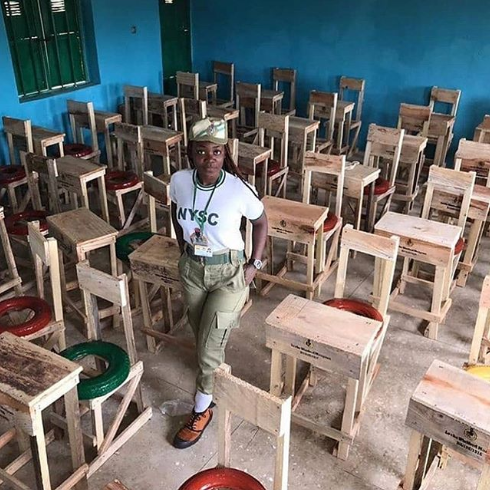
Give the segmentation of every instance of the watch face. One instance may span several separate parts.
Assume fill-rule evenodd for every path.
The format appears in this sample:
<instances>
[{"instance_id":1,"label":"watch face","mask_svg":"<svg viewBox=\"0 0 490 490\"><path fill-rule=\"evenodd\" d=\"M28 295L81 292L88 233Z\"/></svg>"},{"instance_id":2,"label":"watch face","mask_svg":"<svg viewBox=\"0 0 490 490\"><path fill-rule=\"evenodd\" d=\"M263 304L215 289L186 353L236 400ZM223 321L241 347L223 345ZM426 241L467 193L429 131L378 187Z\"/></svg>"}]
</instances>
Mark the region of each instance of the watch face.
<instances>
[{"instance_id":1,"label":"watch face","mask_svg":"<svg viewBox=\"0 0 490 490\"><path fill-rule=\"evenodd\" d=\"M253 261L253 264L255 268L259 270L261 269L263 264L260 260L257 259Z\"/></svg>"}]
</instances>

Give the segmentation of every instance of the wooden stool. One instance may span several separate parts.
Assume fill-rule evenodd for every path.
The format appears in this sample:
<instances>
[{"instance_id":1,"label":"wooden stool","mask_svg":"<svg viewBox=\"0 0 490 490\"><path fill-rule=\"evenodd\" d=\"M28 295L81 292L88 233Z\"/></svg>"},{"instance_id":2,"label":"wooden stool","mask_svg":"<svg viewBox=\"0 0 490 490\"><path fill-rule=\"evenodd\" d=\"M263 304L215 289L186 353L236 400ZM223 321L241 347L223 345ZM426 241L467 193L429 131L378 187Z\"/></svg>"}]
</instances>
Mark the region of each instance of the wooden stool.
<instances>
[{"instance_id":1,"label":"wooden stool","mask_svg":"<svg viewBox=\"0 0 490 490\"><path fill-rule=\"evenodd\" d=\"M68 113L72 135L73 144L64 144L64 151L65 155L69 155L77 158L98 160L100 153L98 142L94 109L92 101L87 103L68 100L67 103ZM90 145L85 144L84 129L88 129L90 133L91 141Z\"/></svg>"},{"instance_id":2,"label":"wooden stool","mask_svg":"<svg viewBox=\"0 0 490 490\"><path fill-rule=\"evenodd\" d=\"M340 308L324 305L292 295L288 296L266 319L266 346L272 349L271 376L270 392L277 396L294 396L292 421L302 426L339 441L337 456L341 459L347 459L349 450L358 431L367 396L379 369L377 362L389 322L387 307L396 261L398 246L398 238L380 238L354 229L346 225L342 236L341 255L334 297L341 300L344 296L348 256L351 250L374 256L376 271L374 289L379 296L375 304L378 308L377 312L382 321L360 316ZM336 375L348 377L345 403L340 431L329 424L317 422L302 415L294 413L308 387L316 385L316 370L331 371ZM299 388L295 389L296 368L298 359L310 364L310 372ZM282 356L286 357L286 367L284 383L282 375Z\"/></svg>"},{"instance_id":3,"label":"wooden stool","mask_svg":"<svg viewBox=\"0 0 490 490\"><path fill-rule=\"evenodd\" d=\"M325 205L331 208L331 195L336 193L333 212L329 211L328 216L323 226L323 238L325 245L322 251L324 263L325 279L338 267L338 248L341 230L342 230L342 201L344 184L345 168L345 156L327 155L312 152L308 152L306 156L304 184L303 203L310 204L311 189L316 190L317 198L315 204L319 204L318 194L320 190L324 190L326 194ZM329 248L327 245L330 240L331 242ZM321 285L318 293L321 294Z\"/></svg>"},{"instance_id":4,"label":"wooden stool","mask_svg":"<svg viewBox=\"0 0 490 490\"><path fill-rule=\"evenodd\" d=\"M320 121L316 121L306 118L294 116L289 116L289 142L293 150L292 158L289 159L289 165L290 169L288 175L289 176L293 175L298 177L300 184L300 194L303 194L303 182L306 153L310 151L315 151L317 132L320 125Z\"/></svg>"},{"instance_id":5,"label":"wooden stool","mask_svg":"<svg viewBox=\"0 0 490 490\"><path fill-rule=\"evenodd\" d=\"M432 339L437 339L439 324L444 322L452 301L449 297L451 278L455 256L455 249L463 231L461 227L433 221L427 219L390 212L387 212L375 225L375 234L379 236L399 236L401 245L399 255L404 257L404 265L402 274L397 286L393 291L390 298L390 309L428 321L429 325L425 331L425 335ZM404 293L406 283L423 284L432 286L433 290L431 306L429 311L407 305L396 300L397 296ZM413 259L436 267L433 285L432 283L409 274L409 259Z\"/></svg>"},{"instance_id":6,"label":"wooden stool","mask_svg":"<svg viewBox=\"0 0 490 490\"><path fill-rule=\"evenodd\" d=\"M445 167L447 154L453 137L453 128L456 120L454 116L436 113L432 113L429 128L428 139L431 144L435 145L435 153L432 162L434 165Z\"/></svg>"},{"instance_id":7,"label":"wooden stool","mask_svg":"<svg viewBox=\"0 0 490 490\"><path fill-rule=\"evenodd\" d=\"M175 232L171 218L170 182L170 175L166 175L164 174L157 177L153 176L153 172L148 171L144 173L143 180L144 187L143 188L148 200L148 210L150 227L150 231L154 233L158 233L162 234L162 229L157 226L157 216L156 211L157 209L163 211L167 216L165 224L165 235L175 239Z\"/></svg>"},{"instance_id":8,"label":"wooden stool","mask_svg":"<svg viewBox=\"0 0 490 490\"><path fill-rule=\"evenodd\" d=\"M203 81L199 81L199 99L211 104L216 105L217 103L217 91L218 87L217 83ZM211 100L208 99L211 97Z\"/></svg>"},{"instance_id":9,"label":"wooden stool","mask_svg":"<svg viewBox=\"0 0 490 490\"><path fill-rule=\"evenodd\" d=\"M490 482L490 466L486 457L490 435L490 419L488 415L488 406L490 402L490 387L488 383L462 370L435 359L410 399L406 421L406 425L412 429L407 464L404 478L399 487L402 490L420 490L429 488L431 478L439 468L445 468L449 456L453 456L465 463L482 469L477 489L482 490L489 488Z\"/></svg>"},{"instance_id":10,"label":"wooden stool","mask_svg":"<svg viewBox=\"0 0 490 490\"><path fill-rule=\"evenodd\" d=\"M175 324L173 316L173 299L177 296L173 293L181 291L178 263L181 254L176 240L159 235L155 235L137 248L129 257L133 278L139 282L140 294L142 305L144 326L141 330L145 333L149 352L156 353L166 342L181 345L188 348L193 348L193 343L177 339L174 334L186 321L186 311ZM162 311L152 316L151 307L151 302L160 289L162 287ZM157 330L154 325L164 318L164 331ZM149 284L154 286L151 291L147 288Z\"/></svg>"},{"instance_id":11,"label":"wooden stool","mask_svg":"<svg viewBox=\"0 0 490 490\"><path fill-rule=\"evenodd\" d=\"M272 90L279 92L280 90L280 86L289 85L289 103L287 108L281 108L280 114L284 115L295 116L296 114L296 94L297 76L297 72L295 69L285 68L272 68Z\"/></svg>"},{"instance_id":12,"label":"wooden stool","mask_svg":"<svg viewBox=\"0 0 490 490\"><path fill-rule=\"evenodd\" d=\"M49 231L57 240L67 258L79 262L87 260L90 252L105 247L109 247L110 255L110 268L112 276L117 276L117 263L115 245L118 232L105 221L86 208L81 208L48 217ZM68 296L68 291L79 287L77 282L66 284L64 266L61 267L62 290L64 303L70 307L84 321L86 328L83 335L88 336L87 313L86 304L84 310ZM100 312L102 318L120 313L118 308L110 307Z\"/></svg>"},{"instance_id":13,"label":"wooden stool","mask_svg":"<svg viewBox=\"0 0 490 490\"><path fill-rule=\"evenodd\" d=\"M145 169L150 170L150 155L160 155L163 159L163 173L167 175L171 175L171 164L170 157L172 150L175 158L175 165L178 171L182 169L181 149L181 145L184 140L182 132L161 128L154 126L144 126L140 129L143 142L145 165Z\"/></svg>"},{"instance_id":14,"label":"wooden stool","mask_svg":"<svg viewBox=\"0 0 490 490\"><path fill-rule=\"evenodd\" d=\"M338 99L335 117L335 123L337 131L336 143L333 152L337 154L347 154L350 150L349 142L352 120L352 116L356 103Z\"/></svg>"},{"instance_id":15,"label":"wooden stool","mask_svg":"<svg viewBox=\"0 0 490 490\"><path fill-rule=\"evenodd\" d=\"M484 280L480 297L478 314L473 337L471 345L468 364L470 365L481 364L487 365L490 364L490 360L488 356L490 345L489 329L490 325L489 313L490 305L490 276L486 276Z\"/></svg>"},{"instance_id":16,"label":"wooden stool","mask_svg":"<svg viewBox=\"0 0 490 490\"><path fill-rule=\"evenodd\" d=\"M52 187L59 186L70 194L73 201L73 206L76 210L78 206L78 199L80 199L82 206L90 209L87 183L96 181L98 191L102 218L109 223L109 215L105 180L106 170L106 166L101 166L89 161L71 156L65 156L55 161L58 176Z\"/></svg>"},{"instance_id":17,"label":"wooden stool","mask_svg":"<svg viewBox=\"0 0 490 490\"><path fill-rule=\"evenodd\" d=\"M0 337L0 356L2 360L2 369L0 373L0 403L14 411L15 428L1 436L1 447L16 437L22 452L21 456L5 469L0 469L0 478L13 488L20 489L30 488L13 475L32 458L36 483L36 489L41 490L52 490L46 447L54 439L53 430L45 435L43 426L42 411L58 400L64 399L68 433L73 469L72 475L59 486L57 490L74 488L80 490L87 490L87 474L80 422L77 388L82 367L23 339L4 332Z\"/></svg>"},{"instance_id":18,"label":"wooden stool","mask_svg":"<svg viewBox=\"0 0 490 490\"><path fill-rule=\"evenodd\" d=\"M237 136L242 141L249 142L251 141L244 141L248 138L255 138L258 132L259 116L261 109L261 94L262 90L260 84L250 84L241 82L237 82L236 87L236 108L240 111L240 115L237 128ZM246 114L248 110L250 114Z\"/></svg>"},{"instance_id":19,"label":"wooden stool","mask_svg":"<svg viewBox=\"0 0 490 490\"><path fill-rule=\"evenodd\" d=\"M176 73L177 97L184 97L191 98L196 100L200 100L199 93L199 74L187 72L177 71Z\"/></svg>"},{"instance_id":20,"label":"wooden stool","mask_svg":"<svg viewBox=\"0 0 490 490\"><path fill-rule=\"evenodd\" d=\"M432 106L424 106L402 103L400 107L397 126L398 129L404 129L406 134L418 135L419 136L428 137L429 131L430 121L432 113Z\"/></svg>"},{"instance_id":21,"label":"wooden stool","mask_svg":"<svg viewBox=\"0 0 490 490\"><path fill-rule=\"evenodd\" d=\"M396 189L395 178L397 174L404 135L404 130L383 127L372 124L369 127L363 165L367 167L380 168L382 172L382 177L377 178L374 184L374 189L372 198L369 203L370 207L369 212L365 212L369 217L367 224L367 231L372 232L374 224L377 220L377 212L378 204L384 200L385 202L380 214L380 218L389 210L391 201Z\"/></svg>"},{"instance_id":22,"label":"wooden stool","mask_svg":"<svg viewBox=\"0 0 490 490\"><path fill-rule=\"evenodd\" d=\"M348 154L349 157L358 151L357 145L362 123L362 112L365 90L365 80L342 76L340 79L339 88L339 101L346 101L348 94L353 92L356 96L355 107L355 112L354 116L350 118L349 124L346 129L347 145L349 149ZM350 141L350 133L355 132L351 143Z\"/></svg>"},{"instance_id":23,"label":"wooden stool","mask_svg":"<svg viewBox=\"0 0 490 490\"><path fill-rule=\"evenodd\" d=\"M145 408L143 401L140 382L143 374L143 361L138 361L131 314L127 279L124 274L117 277L112 276L92 268L86 262L77 264L77 271L78 281L88 308L88 322L89 340L102 340L102 336L97 305L97 298L101 298L113 304L121 310L122 321L124 330L126 349L130 362L130 368L128 376L117 388L105 395L81 401L88 408L93 422L93 432L97 454L94 460L89 463L88 478L92 475L117 451L151 418L152 412L151 407ZM104 402L126 387L117 411L109 427L105 432L102 415ZM131 401L136 404L138 415L120 434L116 436L123 420L127 414ZM59 417L52 417L52 421L56 422Z\"/></svg>"},{"instance_id":24,"label":"wooden stool","mask_svg":"<svg viewBox=\"0 0 490 490\"><path fill-rule=\"evenodd\" d=\"M289 116L284 116L266 113L259 113L258 142L259 146L271 149L271 160L266 171L263 172L263 178L267 180L266 195L273 195L277 197L280 193L286 199L288 168L288 145L289 123ZM274 149L278 139L280 146L279 153L279 160L274 160ZM278 181L276 192L273 192L273 185L276 180Z\"/></svg>"},{"instance_id":25,"label":"wooden stool","mask_svg":"<svg viewBox=\"0 0 490 490\"><path fill-rule=\"evenodd\" d=\"M424 153L428 142L428 138L421 136L417 136L404 134L402 144L398 172L396 182L396 190L393 196L393 201L404 203L403 213L408 214L413 207L414 203L419 191L419 180L421 172L425 159Z\"/></svg>"},{"instance_id":26,"label":"wooden stool","mask_svg":"<svg viewBox=\"0 0 490 490\"><path fill-rule=\"evenodd\" d=\"M179 98L171 95L155 93L148 93L148 102L149 124L158 126L156 120L160 120L163 124L163 128L178 131L177 110Z\"/></svg>"},{"instance_id":27,"label":"wooden stool","mask_svg":"<svg viewBox=\"0 0 490 490\"><path fill-rule=\"evenodd\" d=\"M324 223L327 218L329 208L287 200L270 196L266 196L262 199L268 219L268 257L264 261L265 268L257 272L257 289L262 296L266 295L276 283L292 289L305 291L308 299L312 299L314 295L318 293L321 286L327 277L324 267L323 253L324 245L323 234ZM307 246L306 256L292 252L289 246L284 264L278 272L274 273L273 238L281 238L291 242L296 242ZM288 270L288 262L292 260L306 262L306 281L302 282L284 277ZM266 286L262 288L262 281L269 282Z\"/></svg>"},{"instance_id":28,"label":"wooden stool","mask_svg":"<svg viewBox=\"0 0 490 490\"><path fill-rule=\"evenodd\" d=\"M109 168L113 168L114 162L112 143L110 135L110 129L113 124L122 122L122 114L95 110L94 114L95 118L96 128L97 134L102 133L104 136L106 155L106 161Z\"/></svg>"},{"instance_id":29,"label":"wooden stool","mask_svg":"<svg viewBox=\"0 0 490 490\"><path fill-rule=\"evenodd\" d=\"M5 259L6 269L1 271L0 272L0 295L9 292L12 288L17 296L22 295L22 281L19 275L11 246L10 240L5 226L4 219L5 219L3 207L0 207L0 242Z\"/></svg>"},{"instance_id":30,"label":"wooden stool","mask_svg":"<svg viewBox=\"0 0 490 490\"><path fill-rule=\"evenodd\" d=\"M282 399L261 390L232 375L230 366L223 364L214 373L214 383L213 398L218 408L218 467L230 468L231 444L232 427L231 422L231 414L235 415L269 433L276 439L275 447L276 453L273 486L274 490L288 490L288 470L291 412L291 397Z\"/></svg>"},{"instance_id":31,"label":"wooden stool","mask_svg":"<svg viewBox=\"0 0 490 490\"><path fill-rule=\"evenodd\" d=\"M17 188L27 185L27 178L25 172L20 163L16 153L23 150L29 152L33 152L33 145L31 121L10 118L5 116L2 118L4 130L7 137L10 161L8 166L0 167L0 201L6 193L13 213L24 211L30 199L29 189L25 192L19 207L17 196Z\"/></svg>"},{"instance_id":32,"label":"wooden stool","mask_svg":"<svg viewBox=\"0 0 490 490\"><path fill-rule=\"evenodd\" d=\"M129 124L144 125L148 125L148 91L147 87L142 87L126 85L123 87L124 93L124 123Z\"/></svg>"},{"instance_id":33,"label":"wooden stool","mask_svg":"<svg viewBox=\"0 0 490 490\"><path fill-rule=\"evenodd\" d=\"M327 93L314 90L310 92L308 104L308 117L312 120L319 120L322 126L325 125L325 135L317 137L315 151L330 153L335 143L334 138L335 121L337 110L338 93Z\"/></svg>"},{"instance_id":34,"label":"wooden stool","mask_svg":"<svg viewBox=\"0 0 490 490\"><path fill-rule=\"evenodd\" d=\"M473 140L480 143L490 143L490 116L485 114L484 119L480 124L475 130Z\"/></svg>"},{"instance_id":35,"label":"wooden stool","mask_svg":"<svg viewBox=\"0 0 490 490\"><path fill-rule=\"evenodd\" d=\"M260 108L261 112L264 112L272 114L281 115L282 111L282 100L284 96L284 92L279 90L262 89L261 94L261 103Z\"/></svg>"},{"instance_id":36,"label":"wooden stool","mask_svg":"<svg viewBox=\"0 0 490 490\"><path fill-rule=\"evenodd\" d=\"M64 149L63 145L65 136L65 133L56 132L49 129L44 128L36 126L32 126L32 133L34 148L34 152L40 155L47 156L47 149L53 146L57 148L52 152L58 156L64 156Z\"/></svg>"},{"instance_id":37,"label":"wooden stool","mask_svg":"<svg viewBox=\"0 0 490 490\"><path fill-rule=\"evenodd\" d=\"M456 117L460 99L461 95L461 90L440 88L434 85L431 90L430 97L429 105L434 112L435 110L436 104L445 104L450 106L449 115L453 117Z\"/></svg>"},{"instance_id":38,"label":"wooden stool","mask_svg":"<svg viewBox=\"0 0 490 490\"><path fill-rule=\"evenodd\" d=\"M250 183L255 187L256 183L256 176L261 174L262 178L262 184L258 191L260 198L267 194L267 176L269 161L272 155L272 149L243 142L238 142L238 157L237 162L240 169L247 176Z\"/></svg>"}]
</instances>

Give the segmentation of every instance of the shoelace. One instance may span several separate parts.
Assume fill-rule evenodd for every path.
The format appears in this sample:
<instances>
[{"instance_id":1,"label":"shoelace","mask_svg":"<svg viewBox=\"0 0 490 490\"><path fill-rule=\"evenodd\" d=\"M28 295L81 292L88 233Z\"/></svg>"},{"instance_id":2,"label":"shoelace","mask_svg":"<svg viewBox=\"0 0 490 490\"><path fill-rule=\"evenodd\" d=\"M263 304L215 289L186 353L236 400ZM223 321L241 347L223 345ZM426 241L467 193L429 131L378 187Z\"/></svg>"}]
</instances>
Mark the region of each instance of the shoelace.
<instances>
[{"instance_id":1,"label":"shoelace","mask_svg":"<svg viewBox=\"0 0 490 490\"><path fill-rule=\"evenodd\" d=\"M197 427L196 429L197 424L201 419L204 415L205 412L201 413L194 413L192 417L188 422L186 425L187 428L194 431L197 431Z\"/></svg>"}]
</instances>

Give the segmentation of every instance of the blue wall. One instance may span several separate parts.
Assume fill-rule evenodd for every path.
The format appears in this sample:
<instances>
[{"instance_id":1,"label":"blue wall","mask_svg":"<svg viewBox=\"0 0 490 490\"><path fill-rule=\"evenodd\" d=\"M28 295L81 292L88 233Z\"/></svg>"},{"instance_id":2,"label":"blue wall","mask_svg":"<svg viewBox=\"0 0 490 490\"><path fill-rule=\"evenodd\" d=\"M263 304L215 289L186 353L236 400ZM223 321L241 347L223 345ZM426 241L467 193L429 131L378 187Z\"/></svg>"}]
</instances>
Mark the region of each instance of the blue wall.
<instances>
[{"instance_id":1,"label":"blue wall","mask_svg":"<svg viewBox=\"0 0 490 490\"><path fill-rule=\"evenodd\" d=\"M490 2L469 0L464 5L458 0L413 0L405 2L393 0L352 0L345 2L326 0L250 0L246 2L231 2L227 0L193 1L193 33L194 69L209 78L211 71L211 60L232 61L236 64L237 81L260 82L270 89L270 70L272 66L297 68L298 72L298 109L304 115L309 90L337 91L339 76L344 75L366 79L366 95L363 113L364 135L369 123L395 126L400 102L427 104L431 85L462 89L462 97L455 130L455 145L460 137L472 137L474 128L490 110L490 38L488 34L488 22L490 18Z\"/></svg>"},{"instance_id":2,"label":"blue wall","mask_svg":"<svg viewBox=\"0 0 490 490\"><path fill-rule=\"evenodd\" d=\"M162 69L161 42L158 0L91 0L96 50L100 83L94 86L29 102L19 102L8 42L2 15L0 15L0 114L23 119L31 119L33 124L66 132L68 137L68 126L65 120L66 100L93 101L95 109L115 111L118 103L122 101L122 88L124 84L146 86L153 91L161 91ZM0 138L0 164L5 162L7 156L5 139L3 134ZM131 33L131 26L136 26L137 30L136 34Z\"/></svg>"}]
</instances>

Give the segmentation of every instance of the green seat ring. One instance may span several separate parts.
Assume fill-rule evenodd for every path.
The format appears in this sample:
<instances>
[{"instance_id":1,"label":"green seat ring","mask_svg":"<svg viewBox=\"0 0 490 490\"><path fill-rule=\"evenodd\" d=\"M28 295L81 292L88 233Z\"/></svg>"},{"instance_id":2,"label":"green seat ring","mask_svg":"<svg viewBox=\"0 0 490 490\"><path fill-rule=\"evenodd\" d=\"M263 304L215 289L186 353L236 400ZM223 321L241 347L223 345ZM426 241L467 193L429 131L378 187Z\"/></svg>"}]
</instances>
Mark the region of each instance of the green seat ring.
<instances>
[{"instance_id":1,"label":"green seat ring","mask_svg":"<svg viewBox=\"0 0 490 490\"><path fill-rule=\"evenodd\" d=\"M127 262L129 256L136 248L131 245L138 241L143 243L152 237L156 233L148 232L132 232L134 233L129 233L120 237L116 241L116 252L117 258L124 262Z\"/></svg>"},{"instance_id":2,"label":"green seat ring","mask_svg":"<svg viewBox=\"0 0 490 490\"><path fill-rule=\"evenodd\" d=\"M100 341L94 341L78 344L66 349L60 353L64 357L75 362L80 360L88 356L95 356L100 358L107 362L108 366L104 372L98 376L86 379L81 379L78 385L78 396L80 400L88 400L97 398L105 395L118 388L128 377L130 370L130 360L128 355L123 349L116 345L108 342Z\"/></svg>"}]
</instances>

